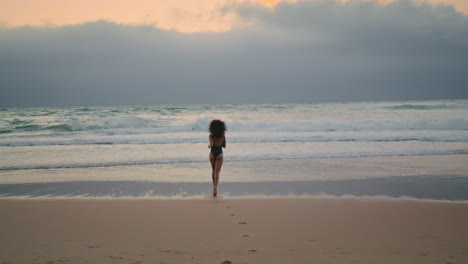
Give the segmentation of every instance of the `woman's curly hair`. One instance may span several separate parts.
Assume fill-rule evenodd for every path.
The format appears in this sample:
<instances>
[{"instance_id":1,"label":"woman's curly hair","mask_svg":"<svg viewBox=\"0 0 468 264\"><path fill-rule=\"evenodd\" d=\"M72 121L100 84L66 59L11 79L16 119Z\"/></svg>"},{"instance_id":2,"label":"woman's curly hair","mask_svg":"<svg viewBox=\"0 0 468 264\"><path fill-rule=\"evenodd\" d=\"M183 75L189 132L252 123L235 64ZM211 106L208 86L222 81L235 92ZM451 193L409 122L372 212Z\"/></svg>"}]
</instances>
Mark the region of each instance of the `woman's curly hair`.
<instances>
[{"instance_id":1,"label":"woman's curly hair","mask_svg":"<svg viewBox=\"0 0 468 264\"><path fill-rule=\"evenodd\" d=\"M220 138L224 137L225 133L226 129L227 130L226 126L224 122L218 119L213 119L215 120L212 120L209 126L209 131L211 135L215 138Z\"/></svg>"}]
</instances>

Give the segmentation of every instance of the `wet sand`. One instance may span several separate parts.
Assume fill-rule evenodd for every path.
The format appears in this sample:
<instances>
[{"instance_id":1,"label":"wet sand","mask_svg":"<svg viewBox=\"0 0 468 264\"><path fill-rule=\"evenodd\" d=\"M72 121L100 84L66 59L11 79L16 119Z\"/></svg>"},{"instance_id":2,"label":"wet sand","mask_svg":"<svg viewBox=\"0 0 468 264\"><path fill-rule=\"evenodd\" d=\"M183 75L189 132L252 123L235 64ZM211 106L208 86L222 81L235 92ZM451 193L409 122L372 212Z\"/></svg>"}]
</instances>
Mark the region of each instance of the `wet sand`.
<instances>
[{"instance_id":1,"label":"wet sand","mask_svg":"<svg viewBox=\"0 0 468 264\"><path fill-rule=\"evenodd\" d=\"M238 199L226 198L179 199L0 199L0 263L216 263L444 263L468 263L468 203L438 202L404 199L366 198L327 198Z\"/></svg>"},{"instance_id":2,"label":"wet sand","mask_svg":"<svg viewBox=\"0 0 468 264\"><path fill-rule=\"evenodd\" d=\"M239 161L229 161L227 155L221 173L220 183L229 182L293 181L317 181L365 179L399 176L468 176L468 154L455 154L451 155L397 156L365 157L293 159ZM211 183L210 165L208 159L204 162L164 164L155 164L124 166L78 168L15 170L7 170L1 171L0 184L40 183L59 182L96 181L136 181L143 182L147 181L160 182L192 182Z\"/></svg>"}]
</instances>

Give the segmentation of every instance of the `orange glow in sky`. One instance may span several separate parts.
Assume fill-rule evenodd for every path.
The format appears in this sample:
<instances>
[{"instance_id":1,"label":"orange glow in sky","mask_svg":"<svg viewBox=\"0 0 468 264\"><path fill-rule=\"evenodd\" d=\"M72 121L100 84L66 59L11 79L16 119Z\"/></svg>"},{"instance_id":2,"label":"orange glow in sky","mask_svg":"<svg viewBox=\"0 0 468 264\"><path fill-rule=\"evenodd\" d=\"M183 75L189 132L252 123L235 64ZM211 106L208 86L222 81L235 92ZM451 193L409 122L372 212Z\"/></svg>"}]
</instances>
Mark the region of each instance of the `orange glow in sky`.
<instances>
[{"instance_id":1,"label":"orange glow in sky","mask_svg":"<svg viewBox=\"0 0 468 264\"><path fill-rule=\"evenodd\" d=\"M0 27L37 26L58 26L78 24L101 20L106 20L122 24L140 24L153 25L162 29L173 30L181 32L225 32L237 27L245 26L248 22L242 21L234 12L223 10L226 3L237 3L251 1L263 4L274 8L279 2L294 2L298 0L231 0L231 2L223 0L179 0L175 1L163 0L40 0L0 0ZM433 4L442 3L452 5L459 11L468 15L468 0L417 0L426 1ZM393 0L373 0L385 5ZM346 2L351 0L340 0Z\"/></svg>"},{"instance_id":2,"label":"orange glow in sky","mask_svg":"<svg viewBox=\"0 0 468 264\"><path fill-rule=\"evenodd\" d=\"M256 1L264 4L268 6L273 6L277 5L280 1L281 0L256 0Z\"/></svg>"},{"instance_id":3,"label":"orange glow in sky","mask_svg":"<svg viewBox=\"0 0 468 264\"><path fill-rule=\"evenodd\" d=\"M199 31L218 32L226 31L242 23L234 13L220 11L226 2L222 0L180 0L174 1L152 0L43 0L0 0L0 24L9 27L26 26L58 26L78 24L93 21L106 20L122 24L145 24L154 25L159 28L184 32L195 32Z\"/></svg>"}]
</instances>

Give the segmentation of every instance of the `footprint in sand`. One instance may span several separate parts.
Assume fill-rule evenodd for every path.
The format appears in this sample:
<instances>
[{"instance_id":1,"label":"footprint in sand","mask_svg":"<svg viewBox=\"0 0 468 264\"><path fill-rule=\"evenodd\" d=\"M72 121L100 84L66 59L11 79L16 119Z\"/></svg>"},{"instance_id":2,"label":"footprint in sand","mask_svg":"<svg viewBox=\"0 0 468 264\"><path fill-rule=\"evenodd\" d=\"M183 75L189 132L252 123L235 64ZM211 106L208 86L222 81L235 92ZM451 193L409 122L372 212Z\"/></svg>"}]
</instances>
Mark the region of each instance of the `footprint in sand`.
<instances>
[{"instance_id":1,"label":"footprint in sand","mask_svg":"<svg viewBox=\"0 0 468 264\"><path fill-rule=\"evenodd\" d=\"M113 256L108 256L108 258L113 259L125 259L123 257Z\"/></svg>"},{"instance_id":2,"label":"footprint in sand","mask_svg":"<svg viewBox=\"0 0 468 264\"><path fill-rule=\"evenodd\" d=\"M232 264L232 262L228 260L224 261L220 264Z\"/></svg>"},{"instance_id":3,"label":"footprint in sand","mask_svg":"<svg viewBox=\"0 0 468 264\"><path fill-rule=\"evenodd\" d=\"M249 237L249 235L244 235L241 237Z\"/></svg>"},{"instance_id":4,"label":"footprint in sand","mask_svg":"<svg viewBox=\"0 0 468 264\"><path fill-rule=\"evenodd\" d=\"M245 225L248 223L246 222L240 222L237 224Z\"/></svg>"},{"instance_id":5,"label":"footprint in sand","mask_svg":"<svg viewBox=\"0 0 468 264\"><path fill-rule=\"evenodd\" d=\"M257 249L252 249L248 251L254 253L259 252Z\"/></svg>"},{"instance_id":6,"label":"footprint in sand","mask_svg":"<svg viewBox=\"0 0 468 264\"><path fill-rule=\"evenodd\" d=\"M96 245L92 245L88 246L88 248L100 248L100 246Z\"/></svg>"},{"instance_id":7,"label":"footprint in sand","mask_svg":"<svg viewBox=\"0 0 468 264\"><path fill-rule=\"evenodd\" d=\"M175 250L177 251L167 250L163 250L159 252L166 253L181 254L184 252L180 251Z\"/></svg>"}]
</instances>

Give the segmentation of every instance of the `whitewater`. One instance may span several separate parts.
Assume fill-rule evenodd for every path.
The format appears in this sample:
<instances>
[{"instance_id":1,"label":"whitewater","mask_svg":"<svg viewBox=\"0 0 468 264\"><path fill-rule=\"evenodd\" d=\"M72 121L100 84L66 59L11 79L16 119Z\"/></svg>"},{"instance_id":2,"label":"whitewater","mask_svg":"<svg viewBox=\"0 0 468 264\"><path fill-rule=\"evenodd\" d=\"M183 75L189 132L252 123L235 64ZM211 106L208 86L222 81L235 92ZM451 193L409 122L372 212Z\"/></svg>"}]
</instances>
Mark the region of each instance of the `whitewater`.
<instances>
[{"instance_id":1,"label":"whitewater","mask_svg":"<svg viewBox=\"0 0 468 264\"><path fill-rule=\"evenodd\" d=\"M468 154L468 100L432 101L323 103L285 104L188 105L89 106L85 107L22 107L0 108L0 170L126 166L130 165L205 162L208 155L207 142L209 121L216 118L224 120L228 127L227 137L228 147L225 151L225 161L237 161L348 157Z\"/></svg>"},{"instance_id":2,"label":"whitewater","mask_svg":"<svg viewBox=\"0 0 468 264\"><path fill-rule=\"evenodd\" d=\"M468 100L427 100L417 101L297 103L269 104L187 105L146 105L39 107L0 107L0 197L78 197L208 197L211 190L211 169L208 160L208 125L212 119L221 119L227 123L227 147L224 151L224 163L220 180L220 191L224 197L331 195L383 196L457 200L468 201Z\"/></svg>"}]
</instances>

